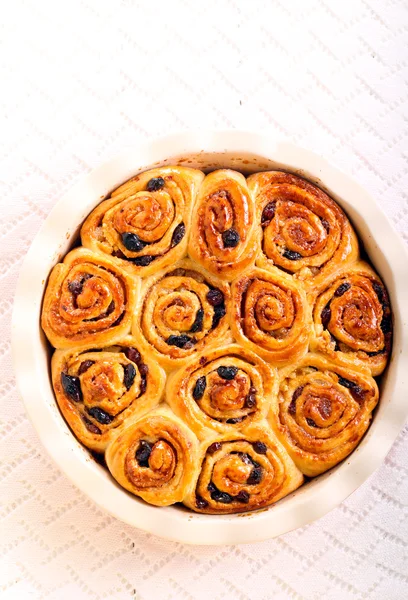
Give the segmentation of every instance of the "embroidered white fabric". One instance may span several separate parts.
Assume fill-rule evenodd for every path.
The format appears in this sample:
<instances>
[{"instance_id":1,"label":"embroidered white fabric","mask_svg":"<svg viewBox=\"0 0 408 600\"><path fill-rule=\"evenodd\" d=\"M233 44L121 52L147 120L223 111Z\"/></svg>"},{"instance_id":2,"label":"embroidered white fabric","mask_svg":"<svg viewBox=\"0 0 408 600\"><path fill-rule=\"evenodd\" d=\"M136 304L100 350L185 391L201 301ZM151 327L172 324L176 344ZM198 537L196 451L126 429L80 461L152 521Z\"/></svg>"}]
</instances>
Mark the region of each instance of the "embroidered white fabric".
<instances>
[{"instance_id":1,"label":"embroidered white fabric","mask_svg":"<svg viewBox=\"0 0 408 600\"><path fill-rule=\"evenodd\" d=\"M2 51L0 61L1 98L0 173L1 182L0 269L1 285L0 314L1 492L0 588L2 599L208 599L402 599L408 597L408 428L402 432L380 469L344 503L320 521L274 540L240 547L193 547L165 541L132 529L102 512L65 478L43 450L18 397L11 365L10 318L18 271L29 244L54 203L80 177L127 146L146 138L186 128L247 128L280 135L320 153L351 174L374 195L403 237L408 241L407 163L408 99L407 45L408 5L402 0L308 0L287 2L283 0L131 1L72 0L65 2L42 0L16 0L3 5L1 24Z\"/></svg>"}]
</instances>

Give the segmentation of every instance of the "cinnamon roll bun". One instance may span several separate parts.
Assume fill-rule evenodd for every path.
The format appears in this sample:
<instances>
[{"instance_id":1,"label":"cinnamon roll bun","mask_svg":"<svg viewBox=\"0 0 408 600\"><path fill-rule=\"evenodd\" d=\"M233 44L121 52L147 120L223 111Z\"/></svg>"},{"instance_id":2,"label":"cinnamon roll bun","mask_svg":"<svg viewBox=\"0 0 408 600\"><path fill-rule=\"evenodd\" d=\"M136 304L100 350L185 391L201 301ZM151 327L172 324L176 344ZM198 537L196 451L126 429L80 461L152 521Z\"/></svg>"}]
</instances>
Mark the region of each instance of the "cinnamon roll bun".
<instances>
[{"instance_id":1,"label":"cinnamon roll bun","mask_svg":"<svg viewBox=\"0 0 408 600\"><path fill-rule=\"evenodd\" d=\"M54 390L59 407L68 424L79 441L89 448L97 452L103 452L112 439L123 427L155 407L162 397L165 380L164 372L158 364L139 352L136 342L130 335L114 345L98 349L91 348L83 349L57 350L52 357L52 377Z\"/></svg>"},{"instance_id":2,"label":"cinnamon roll bun","mask_svg":"<svg viewBox=\"0 0 408 600\"><path fill-rule=\"evenodd\" d=\"M52 270L46 289L42 308L41 325L51 344L56 348L73 348L90 344L97 347L112 343L129 333L140 282L138 278L131 278L107 257L103 257L81 247L71 251L65 257L63 262L56 265Z\"/></svg>"},{"instance_id":3,"label":"cinnamon roll bun","mask_svg":"<svg viewBox=\"0 0 408 600\"><path fill-rule=\"evenodd\" d=\"M184 364L191 355L199 356L209 345L226 341L228 334L228 319L227 314L230 304L230 293L229 286L208 273L200 266L188 259L185 259L144 280L138 302L133 328L133 332L141 348L167 369L171 370Z\"/></svg>"},{"instance_id":4,"label":"cinnamon roll bun","mask_svg":"<svg viewBox=\"0 0 408 600\"><path fill-rule=\"evenodd\" d=\"M251 175L248 179L248 186L254 197L256 205L258 230L261 236L260 250L256 261L259 266L266 269L277 267L284 270L302 280L310 287L314 286L346 263L354 261L358 255L358 241L349 221L339 206L321 189L299 177L281 171L272 171Z\"/></svg>"},{"instance_id":5,"label":"cinnamon roll bun","mask_svg":"<svg viewBox=\"0 0 408 600\"><path fill-rule=\"evenodd\" d=\"M266 426L252 425L241 433L226 434L201 444L199 459L199 474L194 486L184 499L184 503L196 512L215 514L237 513L259 509L274 503L299 487L303 481L303 476L278 440Z\"/></svg>"},{"instance_id":6,"label":"cinnamon roll bun","mask_svg":"<svg viewBox=\"0 0 408 600\"><path fill-rule=\"evenodd\" d=\"M107 449L106 456L106 462L111 473L121 486L153 505L160 506L167 506L182 500L189 491L195 477L198 446L197 439L181 420L164 407L153 411L130 426L118 435Z\"/></svg>"},{"instance_id":7,"label":"cinnamon roll bun","mask_svg":"<svg viewBox=\"0 0 408 600\"><path fill-rule=\"evenodd\" d=\"M204 176L201 171L185 167L171 166L154 169L141 173L115 190L108 199L99 204L84 222L81 231L82 244L96 252L100 252L112 258L117 265L136 275L144 277L150 275L182 258L186 255L192 208L197 192Z\"/></svg>"},{"instance_id":8,"label":"cinnamon roll bun","mask_svg":"<svg viewBox=\"0 0 408 600\"><path fill-rule=\"evenodd\" d=\"M335 361L337 357L350 359L356 366L364 365L370 369L372 375L379 376L386 366L392 343L392 318L388 293L380 279L369 265L363 262L359 262L329 277L310 297L315 299L313 312L314 324L314 335L312 339L312 347L326 354Z\"/></svg>"},{"instance_id":9,"label":"cinnamon roll bun","mask_svg":"<svg viewBox=\"0 0 408 600\"><path fill-rule=\"evenodd\" d=\"M332 362L322 355L310 353L297 363L281 369L279 375L280 382L278 404L273 405L270 414L270 424L298 467L305 475L315 476L326 471L344 459L358 444L370 424L373 411L378 402L378 388L374 379L364 370L356 370L345 361Z\"/></svg>"},{"instance_id":10,"label":"cinnamon roll bun","mask_svg":"<svg viewBox=\"0 0 408 600\"><path fill-rule=\"evenodd\" d=\"M166 389L166 399L176 414L180 416L200 438L204 439L211 431L221 433L240 430L252 422L256 422L266 416L272 398L276 398L277 390L277 371L254 353L243 348L236 343L209 349L191 358L186 365L168 378Z\"/></svg>"},{"instance_id":11,"label":"cinnamon roll bun","mask_svg":"<svg viewBox=\"0 0 408 600\"><path fill-rule=\"evenodd\" d=\"M199 263L209 271L224 280L231 281L245 268L254 263L256 254L258 250L258 236L255 225L255 210L253 198L249 192L245 179L241 173L225 169L216 171L207 175L200 189L194 210L188 251L191 258Z\"/></svg>"},{"instance_id":12,"label":"cinnamon roll bun","mask_svg":"<svg viewBox=\"0 0 408 600\"><path fill-rule=\"evenodd\" d=\"M282 365L300 358L307 352L310 335L311 323L310 311L305 292L300 284L285 273L274 273L254 267L246 272L232 284L232 293L231 326L234 337L242 346L257 353L267 361L276 366Z\"/></svg>"}]
</instances>

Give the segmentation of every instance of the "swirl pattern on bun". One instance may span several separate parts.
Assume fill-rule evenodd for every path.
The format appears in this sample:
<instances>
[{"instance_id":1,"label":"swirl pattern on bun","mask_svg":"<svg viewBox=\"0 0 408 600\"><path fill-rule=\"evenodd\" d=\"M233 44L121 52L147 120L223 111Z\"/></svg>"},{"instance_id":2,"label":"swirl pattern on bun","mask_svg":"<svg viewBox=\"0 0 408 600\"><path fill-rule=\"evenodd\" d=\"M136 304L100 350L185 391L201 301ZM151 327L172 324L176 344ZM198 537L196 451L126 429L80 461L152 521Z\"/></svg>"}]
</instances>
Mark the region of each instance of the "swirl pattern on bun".
<instances>
[{"instance_id":1,"label":"swirl pattern on bun","mask_svg":"<svg viewBox=\"0 0 408 600\"><path fill-rule=\"evenodd\" d=\"M129 332L138 293L140 283L138 278L132 279L109 259L99 256L85 248L77 248L66 255L64 261L56 265L51 272L45 294L42 311L41 325L49 340L55 348L73 348L91 344L96 347L115 342Z\"/></svg>"},{"instance_id":2,"label":"swirl pattern on bun","mask_svg":"<svg viewBox=\"0 0 408 600\"><path fill-rule=\"evenodd\" d=\"M392 318L389 297L384 285L374 271L365 262L359 262L335 274L323 283L312 296L315 300L313 313L314 323L314 335L311 346L327 355L335 361L336 357L345 358L352 361L355 366L362 365L368 367L374 376L378 376L385 368L391 348L392 338Z\"/></svg>"},{"instance_id":3,"label":"swirl pattern on bun","mask_svg":"<svg viewBox=\"0 0 408 600\"><path fill-rule=\"evenodd\" d=\"M191 258L199 263L209 271L220 278L229 281L233 279L245 268L254 263L258 247L258 237L255 225L255 207L244 177L239 173L229 170L219 170L207 175L200 189L193 215L189 247L189 254Z\"/></svg>"},{"instance_id":4,"label":"swirl pattern on bun","mask_svg":"<svg viewBox=\"0 0 408 600\"><path fill-rule=\"evenodd\" d=\"M348 363L333 363L321 355L310 353L295 365L286 367L280 371L280 385L278 403L273 406L270 415L271 425L300 470L306 475L315 476L326 471L344 459L358 444L370 424L373 411L378 402L378 388L374 379L366 372L354 370Z\"/></svg>"},{"instance_id":5,"label":"swirl pattern on bun","mask_svg":"<svg viewBox=\"0 0 408 600\"><path fill-rule=\"evenodd\" d=\"M255 352L273 365L280 366L292 361L302 356L307 352L311 328L310 311L305 292L300 284L285 273L274 273L258 268L254 268L246 271L242 277L234 281L232 287L232 299L231 326L234 337L242 346Z\"/></svg>"},{"instance_id":6,"label":"swirl pattern on bun","mask_svg":"<svg viewBox=\"0 0 408 600\"><path fill-rule=\"evenodd\" d=\"M255 199L259 231L262 239L260 252L257 257L257 264L263 268L277 267L286 271L305 281L307 285L312 287L343 265L356 259L358 254L358 242L350 223L343 211L332 199L319 188L299 177L283 172L273 171L251 175L248 179L248 186Z\"/></svg>"},{"instance_id":7,"label":"swirl pattern on bun","mask_svg":"<svg viewBox=\"0 0 408 600\"><path fill-rule=\"evenodd\" d=\"M148 414L126 429L112 442L106 453L106 462L111 473L123 487L151 504L159 506L167 506L182 500L188 492L194 479L198 448L197 440L184 423L168 410L161 408Z\"/></svg>"},{"instance_id":8,"label":"swirl pattern on bun","mask_svg":"<svg viewBox=\"0 0 408 600\"><path fill-rule=\"evenodd\" d=\"M195 511L212 514L226 514L258 509L269 505L295 490L303 481L303 477L283 447L271 432L264 426L253 425L240 434L227 434L201 446L199 475L195 487L183 502Z\"/></svg>"},{"instance_id":9,"label":"swirl pattern on bun","mask_svg":"<svg viewBox=\"0 0 408 600\"><path fill-rule=\"evenodd\" d=\"M141 347L167 369L172 369L185 363L190 356L196 356L210 345L224 341L228 334L228 323L227 314L230 303L230 293L229 286L209 273L189 259L185 259L144 280L134 320L133 332Z\"/></svg>"},{"instance_id":10,"label":"swirl pattern on bun","mask_svg":"<svg viewBox=\"0 0 408 600\"><path fill-rule=\"evenodd\" d=\"M166 399L176 414L180 416L201 439L205 439L211 430L221 433L239 430L251 423L258 421L265 417L271 402L277 393L277 371L254 353L243 348L237 344L229 344L224 346L213 348L201 353L200 357L194 357L182 368L169 377L167 384Z\"/></svg>"},{"instance_id":11,"label":"swirl pattern on bun","mask_svg":"<svg viewBox=\"0 0 408 600\"><path fill-rule=\"evenodd\" d=\"M96 252L100 252L112 258L117 264L131 273L144 277L150 275L182 258L186 255L192 208L200 185L204 177L202 172L195 169L169 166L156 169L142 173L124 184L112 193L110 198L98 205L87 218L81 229L81 237L83 245Z\"/></svg>"},{"instance_id":12,"label":"swirl pattern on bun","mask_svg":"<svg viewBox=\"0 0 408 600\"><path fill-rule=\"evenodd\" d=\"M123 426L141 416L156 406L162 398L165 380L164 372L156 363L140 353L136 346L136 341L131 336L127 336L119 343L99 349L90 348L85 349L57 350L52 357L52 377L54 390L59 407L64 417L80 442L96 452L103 452L112 439Z\"/></svg>"}]
</instances>

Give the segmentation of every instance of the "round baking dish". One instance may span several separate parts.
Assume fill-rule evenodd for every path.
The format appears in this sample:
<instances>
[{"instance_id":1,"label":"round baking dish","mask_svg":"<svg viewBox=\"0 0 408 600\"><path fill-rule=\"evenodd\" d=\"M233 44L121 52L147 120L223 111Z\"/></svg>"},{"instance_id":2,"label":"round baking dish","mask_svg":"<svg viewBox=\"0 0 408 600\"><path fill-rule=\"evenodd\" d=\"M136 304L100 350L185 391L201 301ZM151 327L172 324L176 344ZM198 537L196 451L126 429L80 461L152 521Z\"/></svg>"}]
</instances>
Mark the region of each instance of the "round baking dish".
<instances>
[{"instance_id":1,"label":"round baking dish","mask_svg":"<svg viewBox=\"0 0 408 600\"><path fill-rule=\"evenodd\" d=\"M77 184L55 205L32 244L22 267L15 299L12 328L13 357L17 382L28 413L45 448L68 477L97 504L119 519L140 529L170 539L193 544L230 544L259 541L279 535L317 519L339 504L365 480L380 464L408 416L408 404L404 396L408 385L408 299L407 254L404 245L374 199L355 182L318 155L290 144L252 133L232 131L228 132L195 132L171 135L154 141L142 143L96 169ZM394 339L391 360L381 380L381 399L371 427L359 446L347 459L327 473L313 480L268 509L243 515L212 516L193 513L177 506L157 509L125 491L73 436L58 409L51 386L49 360L50 348L40 328L40 310L47 277L53 265L65 254L76 238L82 221L96 205L116 187L141 171L166 164L178 164L209 170L221 167L228 167L248 173L268 169L281 169L301 175L316 183L338 201L350 218L373 263L389 290L394 317Z\"/></svg>"}]
</instances>

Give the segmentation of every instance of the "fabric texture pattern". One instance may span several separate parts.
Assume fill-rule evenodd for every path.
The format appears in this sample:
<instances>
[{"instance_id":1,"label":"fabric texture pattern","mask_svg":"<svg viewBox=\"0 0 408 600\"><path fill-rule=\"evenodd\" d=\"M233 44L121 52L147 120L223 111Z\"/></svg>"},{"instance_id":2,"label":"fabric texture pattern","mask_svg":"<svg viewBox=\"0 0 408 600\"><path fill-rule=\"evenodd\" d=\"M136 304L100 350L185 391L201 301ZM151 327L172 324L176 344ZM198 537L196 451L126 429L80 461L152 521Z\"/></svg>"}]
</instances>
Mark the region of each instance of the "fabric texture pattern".
<instances>
[{"instance_id":1,"label":"fabric texture pattern","mask_svg":"<svg viewBox=\"0 0 408 600\"><path fill-rule=\"evenodd\" d=\"M98 508L65 477L44 450L25 412L16 388L11 359L10 328L13 299L19 270L30 243L55 202L80 178L107 159L142 140L183 129L250 129L285 138L319 153L358 180L374 196L407 244L408 240L408 51L407 47L408 5L402 0L309 0L286 3L281 0L231 0L199 2L145 0L52 2L48 0L16 0L6 6L1 23L0 75L2 80L0 153L1 209L0 240L0 348L1 390L0 479L1 485L0 594L2 599L163 599L266 600L273 599L376 599L401 600L408 597L408 427L402 431L381 467L342 504L319 521L278 538L257 544L223 547L194 547L162 540L121 523Z\"/></svg>"}]
</instances>

